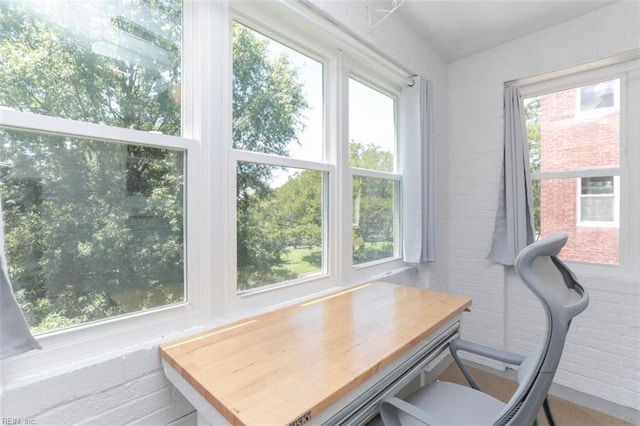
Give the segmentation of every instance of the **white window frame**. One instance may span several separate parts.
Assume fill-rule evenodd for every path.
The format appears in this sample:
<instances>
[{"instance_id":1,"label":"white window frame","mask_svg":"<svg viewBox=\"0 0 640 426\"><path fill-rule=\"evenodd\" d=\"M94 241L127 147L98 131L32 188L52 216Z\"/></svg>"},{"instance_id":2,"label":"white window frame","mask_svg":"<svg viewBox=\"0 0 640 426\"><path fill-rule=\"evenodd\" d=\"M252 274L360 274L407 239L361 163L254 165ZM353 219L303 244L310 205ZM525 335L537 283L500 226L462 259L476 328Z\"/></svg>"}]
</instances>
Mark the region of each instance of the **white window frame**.
<instances>
[{"instance_id":1,"label":"white window frame","mask_svg":"<svg viewBox=\"0 0 640 426\"><path fill-rule=\"evenodd\" d=\"M400 97L400 93L397 88L388 85L384 85L384 82L376 81L364 74L351 71L348 78L353 79L362 84L391 98L394 103L394 115L393 119L395 124L394 145L394 168L392 172L385 172L348 166L351 174L352 189L354 177L376 178L385 180L392 181L394 186L394 200L393 204L394 222L394 233L393 238L394 252L391 257L353 265L354 271L365 270L372 266L400 260L402 256L401 252L402 248L401 231L401 208L402 176L398 173L399 163L398 128L398 116ZM347 137L347 149L350 142Z\"/></svg>"},{"instance_id":2,"label":"white window frame","mask_svg":"<svg viewBox=\"0 0 640 426\"><path fill-rule=\"evenodd\" d=\"M49 367L93 353L95 344L99 347L110 344L117 348L122 342L123 334L133 341L148 333L158 335L185 327L202 318L202 314L207 309L203 302L202 294L203 287L198 285L199 280L195 279L198 261L197 233L193 224L197 223L196 195L199 191L197 186L198 172L199 144L193 139L127 129L9 110L2 110L0 116L0 127L15 130L41 133L49 135L74 137L108 143L145 146L183 151L185 155L185 198L184 202L185 240L185 298L184 302L118 316L37 335L37 339L45 351L34 351L2 361L5 372L2 380L11 380L15 374L42 368L43 362L42 357L48 357L45 364ZM20 366L15 368L10 368L14 365Z\"/></svg>"},{"instance_id":3,"label":"white window frame","mask_svg":"<svg viewBox=\"0 0 640 426\"><path fill-rule=\"evenodd\" d=\"M187 302L96 322L37 336L43 350L29 352L0 361L2 386L6 389L124 355L138 349L149 349L161 342L235 320L337 288L365 282L405 266L399 256L354 269L351 264L351 181L353 172L348 165L348 144L337 142L348 140L347 117L348 109L337 99L348 92L348 76L351 71L391 93L400 93L407 71L393 64L356 38L339 29L302 4L285 2L210 2L183 0L182 137L171 136L42 116L8 110L0 110L0 124L6 127L113 142L179 149L186 151L185 218L185 257ZM234 210L225 207L232 199L235 204L235 162L240 158L264 160L278 164L280 160L251 153L238 155L231 150L231 21L239 15L264 24L256 29L282 28L295 36L296 46L325 46L326 51L311 52L325 59L325 109L334 113L325 115L327 144L324 164L294 160L286 163L293 167L318 169L328 174L327 219L331 225L326 236L328 242L327 277L303 283L245 295L237 295L235 276L235 215ZM400 185L401 177L397 173L384 176ZM279 31L268 36L285 37Z\"/></svg>"},{"instance_id":4,"label":"white window frame","mask_svg":"<svg viewBox=\"0 0 640 426\"><path fill-rule=\"evenodd\" d=\"M335 285L330 279L330 247L327 245L330 219L329 205L332 201L330 186L336 169L335 165L323 160L317 162L256 152L245 151L232 148L231 127L228 131L229 137L224 141L229 151L229 181L231 185L228 202L231 207L229 228L231 232L229 239L230 256L228 263L231 267L230 280L233 284L233 288L228 288L226 301L230 306L253 305L250 301L254 299L269 299L269 293L278 292L300 293L290 297L299 297L310 291L320 291ZM272 283L247 291L241 292L237 291L237 244L236 233L237 213L235 208L236 202L236 167L239 162L247 162L317 171L321 172L328 179L323 179L323 259L324 263L322 271L314 275L280 283ZM271 28L261 19L252 19L250 10L244 13L231 10L229 18L229 29L236 22L306 56L323 64L323 79L327 80L327 67L329 60L325 52L311 50L306 46L313 45L312 40L307 40L304 44L300 41L294 41L291 34L285 34ZM328 112L327 95L325 87L323 111L325 118ZM323 157L327 159L326 144L323 148ZM293 289L299 286L304 286L308 289ZM229 34L229 44L232 44L232 35ZM231 64L233 57L228 57ZM325 139L327 132L324 128Z\"/></svg>"},{"instance_id":5,"label":"white window frame","mask_svg":"<svg viewBox=\"0 0 640 426\"><path fill-rule=\"evenodd\" d=\"M620 109L620 166L611 168L595 168L588 171L577 171L550 173L531 173L532 180L560 178L574 178L604 176L619 176L619 264L615 265L575 262L571 262L577 273L583 273L596 276L604 274L619 277L637 276L640 272L640 265L634 261L640 254L640 248L637 243L640 237L640 223L632 218L633 212L640 208L640 198L637 194L637 183L640 177L640 144L630 142L640 140L640 123L628 118L638 116L640 111L640 62L637 57L612 65L610 61L605 67L598 63L593 69L580 67L574 71L568 70L558 73L549 79L539 78L531 79L531 82L524 81L520 86L523 99L529 98L609 80L620 78L619 95L617 104Z\"/></svg>"},{"instance_id":6,"label":"white window frame","mask_svg":"<svg viewBox=\"0 0 640 426\"><path fill-rule=\"evenodd\" d=\"M216 96L214 87L208 80L198 82L194 79L200 75L215 76L209 65L220 50L219 34L196 33L197 28L212 28L211 22L221 19L225 7L221 4L183 0L183 39L193 43L183 43L182 122L183 136L179 137L34 114L0 108L0 126L10 129L36 132L124 144L131 144L185 151L185 197L184 201L185 245L185 302L110 318L52 332L41 334L36 337L42 348L5 359L0 362L2 387L9 388L33 380L95 363L100 360L126 353L137 348L148 348L165 340L167 336L178 335L188 329L196 330L214 322L221 312L214 289L207 285L212 279L212 270L221 266L204 254L210 253L215 260L217 254L211 240L202 238L202 232L210 233L209 221L214 211L210 206L217 193L209 188L211 166L208 160L213 148L203 141L215 140L215 127L219 127L220 114L215 114L216 107L211 95ZM206 115L211 112L213 120Z\"/></svg>"},{"instance_id":7,"label":"white window frame","mask_svg":"<svg viewBox=\"0 0 640 426\"><path fill-rule=\"evenodd\" d=\"M619 217L620 211L620 177L608 175L609 176L590 176L593 177L613 177L613 192L610 194L582 194L582 179L589 177L583 176L576 179L577 188L576 195L577 226L592 227L619 227L620 223ZM608 197L613 198L613 221L606 221L584 220L582 217L582 201L584 197Z\"/></svg>"},{"instance_id":8,"label":"white window frame","mask_svg":"<svg viewBox=\"0 0 640 426\"><path fill-rule=\"evenodd\" d=\"M238 293L236 281L236 214L235 209L228 215L226 239L229 249L224 262L231 267L225 285L224 310L235 314L252 311L260 306L286 303L293 299L339 287L360 283L405 265L400 256L400 195L401 176L397 174L350 168L348 161L348 80L351 76L392 97L397 108L402 85L406 74L357 40L340 32L312 16L309 10L296 4L271 2L253 2L231 1L227 20L229 39L233 22L237 22L305 55L322 63L324 72L324 95L325 133L324 162L314 162L232 149L230 117L225 120L225 136L228 180L227 202L235 207L235 175L237 161L249 161L281 166L316 170L326 173L324 217L329 226L325 231L325 273L285 283L268 285L249 292ZM395 256L363 264L352 266L352 180L354 175L394 180L395 189ZM231 64L231 41L229 41L227 57ZM231 106L232 97L230 91L225 102ZM232 71L228 70L228 79L232 77ZM397 169L397 148L395 161Z\"/></svg>"}]
</instances>

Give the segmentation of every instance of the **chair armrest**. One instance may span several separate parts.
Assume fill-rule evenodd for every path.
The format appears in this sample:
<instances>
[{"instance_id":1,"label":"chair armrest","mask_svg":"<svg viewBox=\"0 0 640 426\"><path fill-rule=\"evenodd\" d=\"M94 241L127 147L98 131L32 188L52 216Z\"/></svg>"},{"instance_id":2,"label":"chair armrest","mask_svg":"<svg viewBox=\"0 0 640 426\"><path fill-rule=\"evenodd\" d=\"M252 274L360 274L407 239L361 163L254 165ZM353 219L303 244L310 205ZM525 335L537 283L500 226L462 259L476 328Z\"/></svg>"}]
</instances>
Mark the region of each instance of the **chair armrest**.
<instances>
[{"instance_id":1,"label":"chair armrest","mask_svg":"<svg viewBox=\"0 0 640 426\"><path fill-rule=\"evenodd\" d=\"M450 423L443 420L401 399L394 397L381 401L380 412L384 425L395 426L401 426L399 419L397 415L397 410L399 410L427 425L437 426L455 426Z\"/></svg>"},{"instance_id":2,"label":"chair armrest","mask_svg":"<svg viewBox=\"0 0 640 426\"><path fill-rule=\"evenodd\" d=\"M450 342L449 347L452 357L458 366L471 387L477 390L481 390L478 384L473 377L468 369L464 365L458 355L458 351L473 353L488 358L514 365L519 365L524 361L525 357L521 355L515 354L509 352L496 349L483 345L459 339Z\"/></svg>"},{"instance_id":3,"label":"chair armrest","mask_svg":"<svg viewBox=\"0 0 640 426\"><path fill-rule=\"evenodd\" d=\"M458 339L451 342L449 346L453 356L453 352L462 351L476 354L488 358L514 365L519 365L524 361L525 357L521 355L502 350L500 350L483 345L459 339Z\"/></svg>"}]
</instances>

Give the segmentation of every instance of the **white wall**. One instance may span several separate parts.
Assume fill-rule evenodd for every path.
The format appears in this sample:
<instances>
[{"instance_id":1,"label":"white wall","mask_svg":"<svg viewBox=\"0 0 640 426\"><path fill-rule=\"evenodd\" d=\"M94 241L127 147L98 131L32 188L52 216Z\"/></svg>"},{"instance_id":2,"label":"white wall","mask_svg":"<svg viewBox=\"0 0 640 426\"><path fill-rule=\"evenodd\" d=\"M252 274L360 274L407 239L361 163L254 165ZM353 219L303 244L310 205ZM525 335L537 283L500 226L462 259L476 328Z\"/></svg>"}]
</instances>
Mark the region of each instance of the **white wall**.
<instances>
[{"instance_id":1,"label":"white wall","mask_svg":"<svg viewBox=\"0 0 640 426\"><path fill-rule=\"evenodd\" d=\"M160 361L156 344L143 345L139 348L123 353L104 356L96 360L85 360L82 365L70 365L57 372L46 372L47 376L30 377L19 383L11 383L2 393L0 404L0 417L20 419L22 425L31 420L37 425L87 424L94 425L177 425L196 424L194 409L166 379L160 367ZM435 97L437 108L435 120L439 124L436 130L439 143L438 155L443 161L439 173L440 191L439 231L438 242L439 258L443 259L438 268L423 268L422 276L415 279L417 285L426 285L427 280L433 280L446 288L446 254L446 225L447 177L446 160L448 156L446 140L447 90L447 67L443 60L429 48L424 40L416 41L416 35L409 29L391 19L370 35L366 27L366 9L361 2L317 2L319 7L327 14L379 49L392 59L411 70L433 79L437 90ZM149 336L149 339L157 342L162 336ZM410 271L403 271L400 276L411 277ZM218 229L220 224L213 224L212 229ZM414 54L419 48L421 55ZM170 336L174 339L180 336Z\"/></svg>"},{"instance_id":2,"label":"white wall","mask_svg":"<svg viewBox=\"0 0 640 426\"><path fill-rule=\"evenodd\" d=\"M546 73L608 57L640 47L640 2L621 2L589 14L478 54L455 61L449 65L450 101L449 105L450 175L450 291L473 296L472 311L463 325L463 337L522 353L529 351L543 324L543 318L513 272L486 260L490 247L497 202L499 175L502 158L502 96L504 82ZM579 278L590 291L591 305L583 315L574 320L556 382L572 389L636 410L640 409L640 283L637 276L617 280L602 276L583 276Z\"/></svg>"}]
</instances>

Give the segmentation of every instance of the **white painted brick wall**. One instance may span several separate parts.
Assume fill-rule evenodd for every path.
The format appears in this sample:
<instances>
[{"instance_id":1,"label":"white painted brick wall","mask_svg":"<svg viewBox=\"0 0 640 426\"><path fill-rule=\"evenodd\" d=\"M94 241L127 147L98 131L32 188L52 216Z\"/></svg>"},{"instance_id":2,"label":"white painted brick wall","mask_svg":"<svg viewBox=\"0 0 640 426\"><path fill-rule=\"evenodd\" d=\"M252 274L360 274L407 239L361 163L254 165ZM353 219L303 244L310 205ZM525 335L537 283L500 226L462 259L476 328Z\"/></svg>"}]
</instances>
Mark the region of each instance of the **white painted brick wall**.
<instances>
[{"instance_id":1,"label":"white painted brick wall","mask_svg":"<svg viewBox=\"0 0 640 426\"><path fill-rule=\"evenodd\" d=\"M517 279L514 271L491 265L486 259L490 246L497 203L499 176L502 158L502 91L504 82L545 73L611 56L640 47L640 4L636 2L622 2L481 53L451 63L449 67L450 103L449 107L450 171L449 267L450 291L474 297L472 312L465 317L463 332L465 338L522 353L532 350L544 330L544 315L536 300ZM598 277L584 277L583 282L590 292L591 304L586 312L574 320L556 379L557 384L634 409L640 409L640 286L637 279L615 280L605 275Z\"/></svg>"},{"instance_id":2,"label":"white painted brick wall","mask_svg":"<svg viewBox=\"0 0 640 426\"><path fill-rule=\"evenodd\" d=\"M22 419L23 425L26 419L32 419L38 425L66 425L75 424L98 425L166 425L184 418L194 422L194 417L188 417L195 410L167 380L161 368L157 347L143 349L94 365L88 366L44 379L34 381L26 385L3 391L1 411L3 417Z\"/></svg>"}]
</instances>

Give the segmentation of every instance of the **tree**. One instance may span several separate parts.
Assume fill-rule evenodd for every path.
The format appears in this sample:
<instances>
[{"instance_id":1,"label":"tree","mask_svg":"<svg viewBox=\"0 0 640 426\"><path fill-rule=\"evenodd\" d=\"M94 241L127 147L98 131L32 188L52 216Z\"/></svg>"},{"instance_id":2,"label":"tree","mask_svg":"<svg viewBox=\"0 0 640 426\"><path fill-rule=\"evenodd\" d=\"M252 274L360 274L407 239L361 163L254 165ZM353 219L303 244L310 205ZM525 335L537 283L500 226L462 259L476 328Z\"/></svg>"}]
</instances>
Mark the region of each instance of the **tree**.
<instances>
[{"instance_id":1,"label":"tree","mask_svg":"<svg viewBox=\"0 0 640 426\"><path fill-rule=\"evenodd\" d=\"M45 331L184 300L183 188L184 160L180 151L0 129L0 183L6 228L5 243L14 290L34 331ZM104 32L97 36L98 29L64 21L71 18L40 15L20 2L3 1L0 17L0 105L27 112L172 135L180 135L180 106L176 95L180 86L181 1L177 0L151 0L127 5L126 15L117 9L120 3L109 0L91 4L102 8L104 30L117 35L119 46L105 46ZM233 143L235 148L284 156L303 127L302 113L306 106L302 86L286 56L270 57L267 41L238 24L234 26ZM287 238L262 226L271 214L262 208L274 193L270 185L274 167L241 161L237 166L238 262L240 289L287 277L274 266L281 262L287 246Z\"/></svg>"},{"instance_id":2,"label":"tree","mask_svg":"<svg viewBox=\"0 0 640 426\"><path fill-rule=\"evenodd\" d=\"M305 170L296 174L276 190L265 208L275 212L277 228L282 230L282 238L287 247L296 247L300 246L320 248L322 243L322 173L317 171Z\"/></svg>"},{"instance_id":3,"label":"tree","mask_svg":"<svg viewBox=\"0 0 640 426\"><path fill-rule=\"evenodd\" d=\"M268 53L269 41L248 28L238 24L233 25L233 146L237 149L286 156L291 143L298 143L298 134L303 128L303 112L307 107L302 83L298 79L296 70L290 65L285 54L272 59ZM274 192L270 185L274 167L266 164L239 162L237 166L237 252L238 286L240 290L281 281L291 277L279 265L287 247L287 239L280 228L267 225L277 223L277 219L271 215L272 211L267 206Z\"/></svg>"},{"instance_id":4,"label":"tree","mask_svg":"<svg viewBox=\"0 0 640 426\"><path fill-rule=\"evenodd\" d=\"M525 104L525 118L527 129L527 135L530 157L530 164L531 172L535 173L540 172L540 154L541 150L540 143L540 123L539 119L540 107L540 103L539 98L531 98ZM540 180L532 180L532 194L534 210L534 222L536 234L540 234L541 228L540 195L541 193Z\"/></svg>"},{"instance_id":5,"label":"tree","mask_svg":"<svg viewBox=\"0 0 640 426\"><path fill-rule=\"evenodd\" d=\"M30 324L37 331L45 331L183 300L183 159L181 153L171 150L110 143L70 137L45 135L25 131L1 130L0 135L0 190L2 194L5 225L5 246L14 289ZM180 108L170 93L180 79L180 50L171 40L180 40L180 1L149 0L140 19L159 23L168 39L156 38L141 25L119 18L109 23L117 33L125 32L165 50L168 59L165 64L143 64L132 56L125 58L95 54L95 40L83 33L74 33L67 22L36 14L21 2L4 2L0 14L0 104L22 111L141 130L180 134ZM102 6L113 7L116 2L105 2ZM133 52L133 46L123 46L123 50Z\"/></svg>"},{"instance_id":6,"label":"tree","mask_svg":"<svg viewBox=\"0 0 640 426\"><path fill-rule=\"evenodd\" d=\"M353 259L356 264L391 256L393 252L393 218L394 186L392 181L382 179L361 177L355 176L353 184L354 223L353 235L354 247ZM366 146L352 141L350 145L350 164L354 167L369 169L389 171L393 171L393 157L390 152L380 151L378 147L372 144Z\"/></svg>"}]
</instances>

